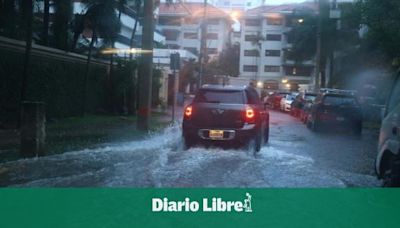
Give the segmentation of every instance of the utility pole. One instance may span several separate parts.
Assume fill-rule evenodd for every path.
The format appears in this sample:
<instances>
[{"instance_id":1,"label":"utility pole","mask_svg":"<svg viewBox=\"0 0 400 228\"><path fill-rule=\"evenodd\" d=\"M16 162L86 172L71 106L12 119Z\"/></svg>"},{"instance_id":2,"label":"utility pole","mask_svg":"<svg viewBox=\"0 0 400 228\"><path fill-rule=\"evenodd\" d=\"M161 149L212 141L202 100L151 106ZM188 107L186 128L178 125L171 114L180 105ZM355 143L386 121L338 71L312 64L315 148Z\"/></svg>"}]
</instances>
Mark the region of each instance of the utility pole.
<instances>
[{"instance_id":1,"label":"utility pole","mask_svg":"<svg viewBox=\"0 0 400 228\"><path fill-rule=\"evenodd\" d=\"M175 120L175 113L177 102L177 93L179 88L178 84L179 82L178 77L176 74L177 72L175 71L180 70L180 55L178 51L177 53L170 54L170 68L173 72L173 93L172 112L172 122L176 121Z\"/></svg>"},{"instance_id":2,"label":"utility pole","mask_svg":"<svg viewBox=\"0 0 400 228\"><path fill-rule=\"evenodd\" d=\"M200 66L199 79L198 86L200 87L202 86L205 69L205 65L207 54L207 47L206 43L207 39L207 0L204 0L204 6L203 19L201 25L201 34L200 53L200 59L199 57Z\"/></svg>"},{"instance_id":3,"label":"utility pole","mask_svg":"<svg viewBox=\"0 0 400 228\"><path fill-rule=\"evenodd\" d=\"M153 51L154 29L154 17L153 13L154 7L154 0L144 1L144 11L145 13L143 22L142 39L142 51L141 62L139 66L139 75L138 86L139 92L137 124L137 127L139 130L148 131L150 127L151 104L152 82L152 77L153 73L152 69L153 61Z\"/></svg>"},{"instance_id":4,"label":"utility pole","mask_svg":"<svg viewBox=\"0 0 400 228\"><path fill-rule=\"evenodd\" d=\"M321 53L321 31L322 21L321 16L322 18L321 9L321 1L323 0L316 0L318 1L318 5L317 24L317 29L316 40L317 38L316 47L316 62L314 84L314 88L315 92L318 92L320 88L320 77Z\"/></svg>"},{"instance_id":5,"label":"utility pole","mask_svg":"<svg viewBox=\"0 0 400 228\"><path fill-rule=\"evenodd\" d=\"M331 20L335 20L336 24L332 34L331 36L332 38L330 45L329 56L329 79L326 84L328 88L332 87L332 82L334 74L335 60L335 53L337 33L341 26L340 22L341 14L340 10L338 9L338 5L337 0L333 0L331 5L330 8L330 13L329 17Z\"/></svg>"}]
</instances>

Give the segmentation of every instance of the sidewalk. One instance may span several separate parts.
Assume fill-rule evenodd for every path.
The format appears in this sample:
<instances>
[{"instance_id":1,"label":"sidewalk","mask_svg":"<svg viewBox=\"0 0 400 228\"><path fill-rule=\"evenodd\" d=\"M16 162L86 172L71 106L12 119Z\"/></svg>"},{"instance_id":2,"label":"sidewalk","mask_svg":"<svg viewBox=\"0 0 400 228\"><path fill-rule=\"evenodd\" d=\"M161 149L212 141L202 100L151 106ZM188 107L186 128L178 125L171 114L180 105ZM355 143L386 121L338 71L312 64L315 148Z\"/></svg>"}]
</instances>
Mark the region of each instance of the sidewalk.
<instances>
[{"instance_id":1,"label":"sidewalk","mask_svg":"<svg viewBox=\"0 0 400 228\"><path fill-rule=\"evenodd\" d=\"M46 127L46 143L47 155L58 154L63 152L90 148L106 143L116 143L143 139L147 134L136 129L136 116L111 116L91 115L89 116L68 118L48 121ZM19 130L0 130L0 163L3 162L19 159ZM151 131L154 132L164 128L171 123L171 109L166 112L160 112L160 110L153 110L151 120ZM177 120L182 117L182 107L178 107L175 115Z\"/></svg>"}]
</instances>

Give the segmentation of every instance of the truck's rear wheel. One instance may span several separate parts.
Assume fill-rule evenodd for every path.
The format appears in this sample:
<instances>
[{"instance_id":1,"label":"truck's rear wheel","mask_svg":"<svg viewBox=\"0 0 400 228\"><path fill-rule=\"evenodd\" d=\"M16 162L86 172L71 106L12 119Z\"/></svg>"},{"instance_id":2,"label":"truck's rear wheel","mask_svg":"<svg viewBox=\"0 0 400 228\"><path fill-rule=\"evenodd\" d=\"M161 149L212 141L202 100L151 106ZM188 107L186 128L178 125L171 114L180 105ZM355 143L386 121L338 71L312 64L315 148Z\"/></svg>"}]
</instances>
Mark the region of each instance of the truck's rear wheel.
<instances>
[{"instance_id":1,"label":"truck's rear wheel","mask_svg":"<svg viewBox=\"0 0 400 228\"><path fill-rule=\"evenodd\" d=\"M183 136L182 139L183 143L182 141L183 145L183 150L187 150L191 148L194 144L193 140L192 140L188 137Z\"/></svg>"},{"instance_id":2,"label":"truck's rear wheel","mask_svg":"<svg viewBox=\"0 0 400 228\"><path fill-rule=\"evenodd\" d=\"M400 187L400 159L398 158L393 158L393 160L389 163L391 163L389 168L386 171L384 175L383 182L384 180L383 185L385 187Z\"/></svg>"}]
</instances>

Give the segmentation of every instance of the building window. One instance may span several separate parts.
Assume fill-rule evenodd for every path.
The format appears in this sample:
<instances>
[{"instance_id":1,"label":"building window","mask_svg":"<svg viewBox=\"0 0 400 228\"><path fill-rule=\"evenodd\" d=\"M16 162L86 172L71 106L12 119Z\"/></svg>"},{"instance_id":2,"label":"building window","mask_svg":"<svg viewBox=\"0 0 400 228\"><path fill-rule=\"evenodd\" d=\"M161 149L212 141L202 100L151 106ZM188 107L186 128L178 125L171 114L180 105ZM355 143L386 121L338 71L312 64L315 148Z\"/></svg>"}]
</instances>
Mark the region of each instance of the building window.
<instances>
[{"instance_id":1,"label":"building window","mask_svg":"<svg viewBox=\"0 0 400 228\"><path fill-rule=\"evenodd\" d=\"M245 35L245 41L253 42L257 41L257 35Z\"/></svg>"},{"instance_id":2,"label":"building window","mask_svg":"<svg viewBox=\"0 0 400 228\"><path fill-rule=\"evenodd\" d=\"M176 41L178 38L180 32L178 30L174 30L166 29L167 30L163 30L163 35L165 36L166 40L171 41Z\"/></svg>"},{"instance_id":3,"label":"building window","mask_svg":"<svg viewBox=\"0 0 400 228\"><path fill-rule=\"evenodd\" d=\"M198 34L196 33L184 33L184 39L198 39Z\"/></svg>"},{"instance_id":4,"label":"building window","mask_svg":"<svg viewBox=\"0 0 400 228\"><path fill-rule=\"evenodd\" d=\"M313 69L313 67L294 66L292 67L285 67L285 74L289 76L311 76Z\"/></svg>"},{"instance_id":5,"label":"building window","mask_svg":"<svg viewBox=\"0 0 400 228\"><path fill-rule=\"evenodd\" d=\"M265 50L265 56L267 56L280 57L281 55L281 51L279 50Z\"/></svg>"},{"instance_id":6,"label":"building window","mask_svg":"<svg viewBox=\"0 0 400 228\"><path fill-rule=\"evenodd\" d=\"M160 17L159 20L158 24L160 25L169 26L181 26L181 22L180 18L166 17Z\"/></svg>"},{"instance_id":7,"label":"building window","mask_svg":"<svg viewBox=\"0 0 400 228\"><path fill-rule=\"evenodd\" d=\"M241 36L240 32L234 32L233 35L233 37L238 38L242 37Z\"/></svg>"},{"instance_id":8,"label":"building window","mask_svg":"<svg viewBox=\"0 0 400 228\"><path fill-rule=\"evenodd\" d=\"M244 65L243 67L243 71L246 72L258 72L258 66L256 65Z\"/></svg>"},{"instance_id":9,"label":"building window","mask_svg":"<svg viewBox=\"0 0 400 228\"><path fill-rule=\"evenodd\" d=\"M219 19L208 19L207 22L209 25L219 25Z\"/></svg>"},{"instance_id":10,"label":"building window","mask_svg":"<svg viewBox=\"0 0 400 228\"><path fill-rule=\"evenodd\" d=\"M282 37L282 35L278 34L267 34L266 36L266 40L269 41L281 41Z\"/></svg>"},{"instance_id":11,"label":"building window","mask_svg":"<svg viewBox=\"0 0 400 228\"><path fill-rule=\"evenodd\" d=\"M185 24L192 25L198 24L200 22L198 18L194 17L188 17L184 19Z\"/></svg>"},{"instance_id":12,"label":"building window","mask_svg":"<svg viewBox=\"0 0 400 228\"><path fill-rule=\"evenodd\" d=\"M218 40L218 33L207 33L207 39L212 40Z\"/></svg>"},{"instance_id":13,"label":"building window","mask_svg":"<svg viewBox=\"0 0 400 228\"><path fill-rule=\"evenodd\" d=\"M195 55L198 55L199 53L197 49L198 48L190 47L184 47L183 49L188 51Z\"/></svg>"},{"instance_id":14,"label":"building window","mask_svg":"<svg viewBox=\"0 0 400 228\"><path fill-rule=\"evenodd\" d=\"M248 26L259 26L261 25L261 21L257 19L246 19L245 21L245 25Z\"/></svg>"},{"instance_id":15,"label":"building window","mask_svg":"<svg viewBox=\"0 0 400 228\"><path fill-rule=\"evenodd\" d=\"M216 48L207 48L207 54L218 54L218 49Z\"/></svg>"},{"instance_id":16,"label":"building window","mask_svg":"<svg viewBox=\"0 0 400 228\"><path fill-rule=\"evenodd\" d=\"M180 49L180 46L175 44L170 44L169 43L168 48L173 49Z\"/></svg>"},{"instance_id":17,"label":"building window","mask_svg":"<svg viewBox=\"0 0 400 228\"><path fill-rule=\"evenodd\" d=\"M255 50L244 50L244 56L251 56L258 57L260 56L259 51L254 49Z\"/></svg>"},{"instance_id":18,"label":"building window","mask_svg":"<svg viewBox=\"0 0 400 228\"><path fill-rule=\"evenodd\" d=\"M280 17L267 17L267 24L270 25L282 25L283 23L283 19Z\"/></svg>"},{"instance_id":19,"label":"building window","mask_svg":"<svg viewBox=\"0 0 400 228\"><path fill-rule=\"evenodd\" d=\"M264 72L280 72L280 66L275 66L265 65L264 68Z\"/></svg>"}]
</instances>

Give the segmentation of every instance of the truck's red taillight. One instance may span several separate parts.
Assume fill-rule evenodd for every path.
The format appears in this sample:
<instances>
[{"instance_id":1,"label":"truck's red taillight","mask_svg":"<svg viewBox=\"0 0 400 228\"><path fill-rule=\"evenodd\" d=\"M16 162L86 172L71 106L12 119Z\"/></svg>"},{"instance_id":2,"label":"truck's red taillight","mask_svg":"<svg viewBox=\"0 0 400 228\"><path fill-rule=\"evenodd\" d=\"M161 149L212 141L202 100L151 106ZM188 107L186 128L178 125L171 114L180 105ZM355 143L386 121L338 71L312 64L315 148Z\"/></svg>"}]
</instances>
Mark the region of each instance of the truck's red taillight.
<instances>
[{"instance_id":1,"label":"truck's red taillight","mask_svg":"<svg viewBox=\"0 0 400 228\"><path fill-rule=\"evenodd\" d=\"M186 106L185 113L185 117L191 117L193 109L192 106L188 106L187 108Z\"/></svg>"},{"instance_id":2,"label":"truck's red taillight","mask_svg":"<svg viewBox=\"0 0 400 228\"><path fill-rule=\"evenodd\" d=\"M255 114L254 110L250 107L246 107L245 114L245 119L247 123L254 123L255 121Z\"/></svg>"}]
</instances>

